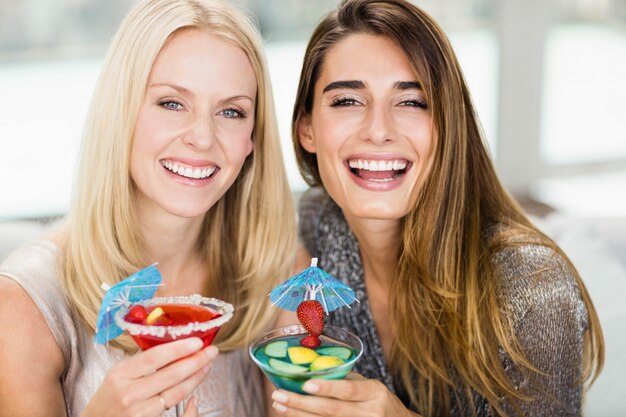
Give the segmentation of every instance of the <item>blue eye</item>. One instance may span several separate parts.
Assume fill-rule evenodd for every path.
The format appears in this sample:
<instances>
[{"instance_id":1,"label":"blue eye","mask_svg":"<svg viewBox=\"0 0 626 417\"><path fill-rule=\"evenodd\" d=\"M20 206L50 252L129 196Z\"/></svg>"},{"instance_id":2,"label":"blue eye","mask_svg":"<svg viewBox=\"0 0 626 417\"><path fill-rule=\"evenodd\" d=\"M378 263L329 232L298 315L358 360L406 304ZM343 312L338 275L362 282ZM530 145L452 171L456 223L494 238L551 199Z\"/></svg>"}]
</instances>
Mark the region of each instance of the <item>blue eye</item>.
<instances>
[{"instance_id":1,"label":"blue eye","mask_svg":"<svg viewBox=\"0 0 626 417\"><path fill-rule=\"evenodd\" d=\"M183 105L178 102L173 100L165 100L159 102L159 105L168 110L179 111L183 109Z\"/></svg>"},{"instance_id":2,"label":"blue eye","mask_svg":"<svg viewBox=\"0 0 626 417\"><path fill-rule=\"evenodd\" d=\"M224 109L221 113L224 117L229 118L245 118L246 116L245 112L242 111L234 108L226 108L228 109Z\"/></svg>"}]
</instances>

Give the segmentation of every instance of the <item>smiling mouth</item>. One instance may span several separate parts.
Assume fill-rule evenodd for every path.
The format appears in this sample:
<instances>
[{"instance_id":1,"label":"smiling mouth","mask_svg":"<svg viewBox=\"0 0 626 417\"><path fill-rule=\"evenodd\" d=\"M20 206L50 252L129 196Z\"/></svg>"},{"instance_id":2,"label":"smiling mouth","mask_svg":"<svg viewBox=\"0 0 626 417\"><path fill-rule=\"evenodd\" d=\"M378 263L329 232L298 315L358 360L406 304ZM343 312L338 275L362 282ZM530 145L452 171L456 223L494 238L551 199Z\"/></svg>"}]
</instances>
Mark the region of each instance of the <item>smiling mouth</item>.
<instances>
[{"instance_id":1,"label":"smiling mouth","mask_svg":"<svg viewBox=\"0 0 626 417\"><path fill-rule=\"evenodd\" d=\"M210 177L218 170L218 166L202 167L193 167L176 162L165 160L160 161L161 165L169 171L182 177L190 179L206 179Z\"/></svg>"},{"instance_id":2,"label":"smiling mouth","mask_svg":"<svg viewBox=\"0 0 626 417\"><path fill-rule=\"evenodd\" d=\"M347 161L347 164L352 174L362 179L375 182L389 182L401 177L405 174L412 164L409 160L374 160L352 159Z\"/></svg>"}]
</instances>

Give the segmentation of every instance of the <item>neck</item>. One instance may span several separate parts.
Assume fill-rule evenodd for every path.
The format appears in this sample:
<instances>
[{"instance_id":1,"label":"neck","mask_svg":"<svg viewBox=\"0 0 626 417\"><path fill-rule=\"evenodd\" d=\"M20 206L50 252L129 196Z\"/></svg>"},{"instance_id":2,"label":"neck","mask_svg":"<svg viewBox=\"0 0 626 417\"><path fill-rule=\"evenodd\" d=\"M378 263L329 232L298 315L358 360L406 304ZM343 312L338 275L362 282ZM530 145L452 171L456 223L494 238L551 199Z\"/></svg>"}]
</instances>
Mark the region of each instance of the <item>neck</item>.
<instances>
[{"instance_id":1,"label":"neck","mask_svg":"<svg viewBox=\"0 0 626 417\"><path fill-rule=\"evenodd\" d=\"M139 219L143 240L150 260L159 263L158 267L162 274L164 284L157 292L157 296L183 295L202 291L206 283L206 269L201 258L195 249L203 221L202 217L191 219L174 216L169 213L150 211L139 213Z\"/></svg>"},{"instance_id":2,"label":"neck","mask_svg":"<svg viewBox=\"0 0 626 417\"><path fill-rule=\"evenodd\" d=\"M346 217L349 224L358 241L366 280L371 280L375 281L380 285L387 289L390 284L397 264L402 238L402 233L401 222L397 220L382 220L351 218Z\"/></svg>"}]
</instances>

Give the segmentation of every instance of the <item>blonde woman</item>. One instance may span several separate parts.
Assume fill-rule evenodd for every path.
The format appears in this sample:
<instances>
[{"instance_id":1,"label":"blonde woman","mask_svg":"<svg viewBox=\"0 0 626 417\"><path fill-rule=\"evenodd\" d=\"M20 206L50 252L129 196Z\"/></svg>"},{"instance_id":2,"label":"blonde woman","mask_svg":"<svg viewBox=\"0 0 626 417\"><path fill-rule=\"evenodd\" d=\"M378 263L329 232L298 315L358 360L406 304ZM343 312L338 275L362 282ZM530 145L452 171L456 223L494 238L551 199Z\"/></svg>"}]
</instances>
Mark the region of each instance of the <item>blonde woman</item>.
<instances>
[{"instance_id":1,"label":"blonde woman","mask_svg":"<svg viewBox=\"0 0 626 417\"><path fill-rule=\"evenodd\" d=\"M262 397L257 371L248 365L247 355L240 349L272 319L266 293L292 271L295 240L294 214L282 161L269 78L256 28L241 12L218 0L147 0L139 3L123 21L106 58L87 120L73 203L67 222L57 233L14 252L0 267L0 408L2 416L150 416L173 415L167 409L188 398L186 416L261 416ZM132 341L124 336L106 346L94 345L93 334L102 295L101 283L112 284L158 260L164 285L158 289L157 296L198 293L227 300L237 308L233 320L221 329L216 346L200 350L198 338L178 341L138 353Z\"/></svg>"},{"instance_id":2,"label":"blonde woman","mask_svg":"<svg viewBox=\"0 0 626 417\"><path fill-rule=\"evenodd\" d=\"M293 138L301 172L310 185L318 186L304 195L300 209L300 234L309 255L319 257L321 267L354 287L361 302L330 314L329 323L348 328L360 336L367 348L355 369L363 378L340 381L310 380L303 387L311 397L276 390L272 396L276 414L288 416L536 416L580 416L583 385L597 375L603 363L603 342L597 316L581 279L563 252L534 226L500 184L492 167L461 70L449 43L439 26L419 8L404 0L346 0L317 26L306 50L293 117ZM280 318L281 324L294 319L287 315Z\"/></svg>"}]
</instances>

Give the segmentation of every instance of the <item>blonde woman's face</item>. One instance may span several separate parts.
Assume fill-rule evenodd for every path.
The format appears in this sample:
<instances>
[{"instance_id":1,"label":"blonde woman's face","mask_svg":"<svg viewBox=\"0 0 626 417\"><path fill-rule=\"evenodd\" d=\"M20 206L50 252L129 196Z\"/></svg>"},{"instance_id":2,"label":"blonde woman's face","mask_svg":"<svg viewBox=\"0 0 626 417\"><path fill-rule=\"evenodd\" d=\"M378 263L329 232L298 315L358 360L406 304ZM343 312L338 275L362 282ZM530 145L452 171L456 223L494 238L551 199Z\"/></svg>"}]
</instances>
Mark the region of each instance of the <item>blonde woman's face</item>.
<instances>
[{"instance_id":1,"label":"blonde woman's face","mask_svg":"<svg viewBox=\"0 0 626 417\"><path fill-rule=\"evenodd\" d=\"M307 151L316 153L320 175L326 189L348 217L375 219L399 219L405 216L411 208L431 150L432 134L431 114L425 99L425 95L405 54L395 43L384 37L353 33L328 50L315 91L312 115L301 122L298 129L300 143Z\"/></svg>"},{"instance_id":2,"label":"blonde woman's face","mask_svg":"<svg viewBox=\"0 0 626 417\"><path fill-rule=\"evenodd\" d=\"M159 53L150 74L143 103L139 113L132 147L130 168L132 178L135 182L141 211L150 210L164 211L180 217L193 218L202 216L221 198L236 179L246 158L253 150L252 136L254 127L255 101L257 88L255 75L246 54L239 47L200 30L187 30L176 34Z\"/></svg>"}]
</instances>

